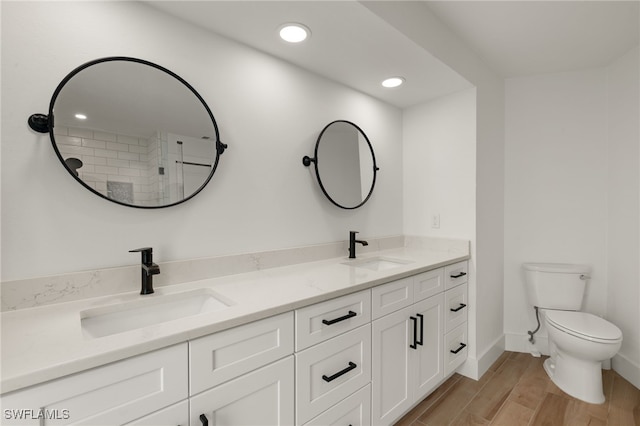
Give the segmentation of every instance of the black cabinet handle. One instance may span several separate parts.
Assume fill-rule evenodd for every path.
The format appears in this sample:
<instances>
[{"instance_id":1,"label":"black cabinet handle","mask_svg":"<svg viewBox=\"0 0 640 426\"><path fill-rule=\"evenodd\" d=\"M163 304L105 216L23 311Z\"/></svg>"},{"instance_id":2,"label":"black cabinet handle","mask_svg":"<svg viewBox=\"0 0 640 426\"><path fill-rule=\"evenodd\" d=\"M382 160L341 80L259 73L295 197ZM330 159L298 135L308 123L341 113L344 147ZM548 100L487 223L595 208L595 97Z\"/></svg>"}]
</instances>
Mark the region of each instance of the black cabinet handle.
<instances>
[{"instance_id":1,"label":"black cabinet handle","mask_svg":"<svg viewBox=\"0 0 640 426\"><path fill-rule=\"evenodd\" d=\"M466 347L466 344L462 343L460 343L460 347L455 350L450 350L451 353L456 354L462 350L462 349Z\"/></svg>"},{"instance_id":2,"label":"black cabinet handle","mask_svg":"<svg viewBox=\"0 0 640 426\"><path fill-rule=\"evenodd\" d=\"M455 308L450 308L450 311L454 312L458 312L459 311L468 305L461 303L460 303L459 307L454 309Z\"/></svg>"},{"instance_id":3,"label":"black cabinet handle","mask_svg":"<svg viewBox=\"0 0 640 426\"><path fill-rule=\"evenodd\" d=\"M349 361L349 366L331 376L329 376L323 375L322 377L326 382L330 382L336 379L352 370L356 368L358 366L354 363Z\"/></svg>"},{"instance_id":4,"label":"black cabinet handle","mask_svg":"<svg viewBox=\"0 0 640 426\"><path fill-rule=\"evenodd\" d=\"M331 325L348 319L356 316L358 314L355 312L350 310L347 315L345 315L341 317L330 320L322 320L322 323L327 325Z\"/></svg>"},{"instance_id":5,"label":"black cabinet handle","mask_svg":"<svg viewBox=\"0 0 640 426\"><path fill-rule=\"evenodd\" d=\"M203 414L202 413L199 417L200 420L202 424L202 426L208 426L208 421L207 417Z\"/></svg>"},{"instance_id":6,"label":"black cabinet handle","mask_svg":"<svg viewBox=\"0 0 640 426\"><path fill-rule=\"evenodd\" d=\"M468 275L464 272L460 272L459 274L455 275L450 275L450 278L459 278L463 276Z\"/></svg>"},{"instance_id":7,"label":"black cabinet handle","mask_svg":"<svg viewBox=\"0 0 640 426\"><path fill-rule=\"evenodd\" d=\"M412 321L413 325L413 342L414 343L410 344L410 348L418 350L417 349L417 318L412 316L410 316L410 320Z\"/></svg>"},{"instance_id":8,"label":"black cabinet handle","mask_svg":"<svg viewBox=\"0 0 640 426\"><path fill-rule=\"evenodd\" d=\"M416 314L416 316L420 318L420 340L415 342L418 345L423 345L424 331L424 316L421 314Z\"/></svg>"}]
</instances>

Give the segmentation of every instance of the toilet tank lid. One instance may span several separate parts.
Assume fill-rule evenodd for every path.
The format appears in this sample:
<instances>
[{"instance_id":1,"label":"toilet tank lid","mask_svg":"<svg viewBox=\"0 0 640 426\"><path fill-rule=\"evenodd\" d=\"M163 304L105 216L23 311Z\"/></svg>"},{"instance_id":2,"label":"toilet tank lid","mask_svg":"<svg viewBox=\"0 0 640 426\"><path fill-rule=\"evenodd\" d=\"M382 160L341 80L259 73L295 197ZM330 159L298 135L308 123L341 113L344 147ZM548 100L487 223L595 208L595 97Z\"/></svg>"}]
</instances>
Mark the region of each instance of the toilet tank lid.
<instances>
[{"instance_id":1,"label":"toilet tank lid","mask_svg":"<svg viewBox=\"0 0 640 426\"><path fill-rule=\"evenodd\" d=\"M587 265L577 264L555 263L525 263L522 267L526 270L543 272L564 273L578 273L582 274L590 272L590 267Z\"/></svg>"}]
</instances>

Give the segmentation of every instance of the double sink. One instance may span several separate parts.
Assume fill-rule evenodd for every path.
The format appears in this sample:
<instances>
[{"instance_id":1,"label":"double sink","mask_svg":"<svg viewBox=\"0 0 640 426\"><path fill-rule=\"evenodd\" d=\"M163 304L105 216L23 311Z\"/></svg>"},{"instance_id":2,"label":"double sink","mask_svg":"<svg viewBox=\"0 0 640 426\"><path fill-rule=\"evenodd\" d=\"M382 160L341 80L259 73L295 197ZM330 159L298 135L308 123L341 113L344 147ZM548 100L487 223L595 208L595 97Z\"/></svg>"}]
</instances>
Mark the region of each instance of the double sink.
<instances>
[{"instance_id":1,"label":"double sink","mask_svg":"<svg viewBox=\"0 0 640 426\"><path fill-rule=\"evenodd\" d=\"M169 294L144 296L134 301L103 306L87 309L80 313L80 319L82 332L85 338L99 338L193 316L220 311L232 306L234 302L225 298L211 290L203 288L189 291ZM372 271L383 271L403 266L414 262L406 260L378 256L341 263L350 267L364 269Z\"/></svg>"}]
</instances>

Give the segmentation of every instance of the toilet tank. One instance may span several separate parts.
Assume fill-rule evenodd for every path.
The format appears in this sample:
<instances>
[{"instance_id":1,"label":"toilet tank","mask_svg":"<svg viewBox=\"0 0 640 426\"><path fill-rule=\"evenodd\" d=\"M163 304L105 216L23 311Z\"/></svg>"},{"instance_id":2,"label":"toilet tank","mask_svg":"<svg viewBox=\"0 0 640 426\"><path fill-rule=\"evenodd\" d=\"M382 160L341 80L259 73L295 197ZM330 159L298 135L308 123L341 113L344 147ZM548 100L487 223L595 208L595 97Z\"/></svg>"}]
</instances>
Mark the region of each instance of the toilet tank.
<instances>
[{"instance_id":1,"label":"toilet tank","mask_svg":"<svg viewBox=\"0 0 640 426\"><path fill-rule=\"evenodd\" d=\"M545 309L570 310L576 311L581 309L587 281L590 273L590 267L585 265L550 263L525 263L523 266L525 274L525 282L529 304Z\"/></svg>"}]
</instances>

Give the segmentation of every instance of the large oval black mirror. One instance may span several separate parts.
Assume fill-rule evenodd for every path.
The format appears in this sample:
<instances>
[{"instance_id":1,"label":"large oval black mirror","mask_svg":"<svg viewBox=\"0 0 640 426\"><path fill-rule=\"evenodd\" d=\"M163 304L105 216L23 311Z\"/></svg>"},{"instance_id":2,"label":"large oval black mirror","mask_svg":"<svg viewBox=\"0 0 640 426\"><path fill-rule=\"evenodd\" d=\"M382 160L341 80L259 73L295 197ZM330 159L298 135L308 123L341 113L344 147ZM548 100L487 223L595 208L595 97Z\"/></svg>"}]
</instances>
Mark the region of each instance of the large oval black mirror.
<instances>
[{"instance_id":1,"label":"large oval black mirror","mask_svg":"<svg viewBox=\"0 0 640 426\"><path fill-rule=\"evenodd\" d=\"M75 179L92 192L115 203L138 208L156 208L172 206L184 202L199 193L211 179L226 145L220 142L218 127L210 108L194 88L182 78L165 68L144 60L125 57L109 57L92 61L80 66L67 75L57 87L51 99L48 116L34 113L28 120L34 130L49 133L56 154L64 166Z\"/></svg>"},{"instance_id":2,"label":"large oval black mirror","mask_svg":"<svg viewBox=\"0 0 640 426\"><path fill-rule=\"evenodd\" d=\"M322 131L317 140L313 159L307 156L303 157L303 164L307 166L314 163L317 180L325 196L336 206L346 209L354 209L363 205L370 197L374 188L378 169L373 148L366 134L354 123L344 120L338 120L328 124Z\"/></svg>"}]
</instances>

